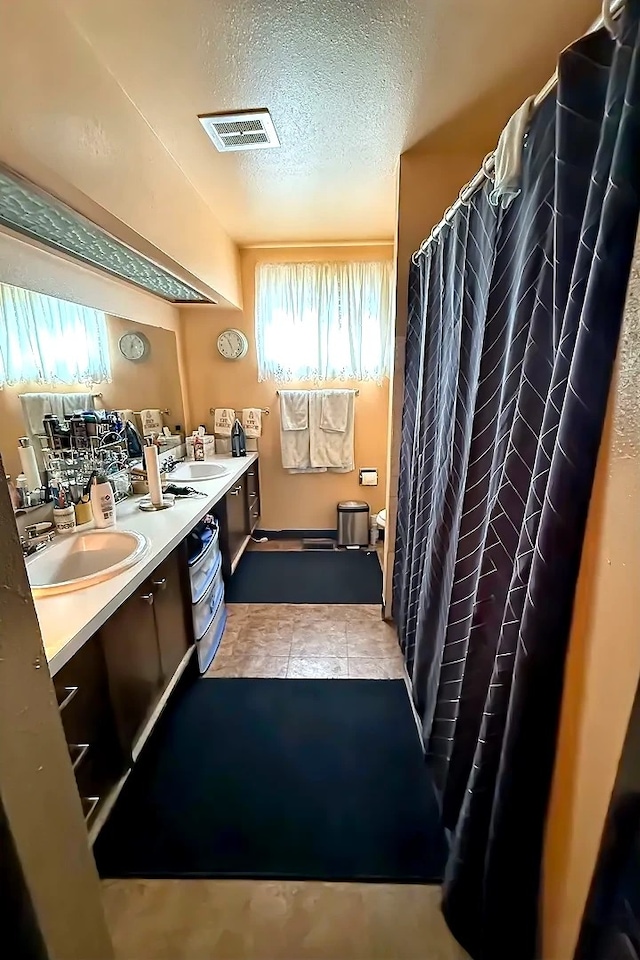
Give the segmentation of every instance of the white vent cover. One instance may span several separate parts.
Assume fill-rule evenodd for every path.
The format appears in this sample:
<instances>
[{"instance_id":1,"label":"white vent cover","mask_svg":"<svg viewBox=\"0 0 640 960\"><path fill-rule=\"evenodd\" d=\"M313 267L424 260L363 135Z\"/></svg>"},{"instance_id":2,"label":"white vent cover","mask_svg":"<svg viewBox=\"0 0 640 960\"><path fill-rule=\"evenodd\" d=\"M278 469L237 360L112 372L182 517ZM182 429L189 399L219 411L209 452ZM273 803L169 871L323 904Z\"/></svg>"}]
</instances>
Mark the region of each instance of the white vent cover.
<instances>
[{"instance_id":1,"label":"white vent cover","mask_svg":"<svg viewBox=\"0 0 640 960\"><path fill-rule=\"evenodd\" d=\"M267 109L258 109L235 113L225 113L202 115L198 117L206 132L218 150L222 152L260 149L275 147L280 145L272 119Z\"/></svg>"}]
</instances>

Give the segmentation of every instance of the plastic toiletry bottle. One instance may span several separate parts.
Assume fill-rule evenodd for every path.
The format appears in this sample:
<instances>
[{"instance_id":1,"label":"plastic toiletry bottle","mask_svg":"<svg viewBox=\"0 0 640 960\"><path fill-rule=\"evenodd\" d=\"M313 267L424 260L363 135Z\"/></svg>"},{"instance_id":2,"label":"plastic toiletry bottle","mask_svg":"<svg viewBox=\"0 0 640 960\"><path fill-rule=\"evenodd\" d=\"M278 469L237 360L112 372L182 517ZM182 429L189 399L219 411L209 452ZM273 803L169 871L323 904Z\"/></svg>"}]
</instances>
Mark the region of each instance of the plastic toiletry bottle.
<instances>
[{"instance_id":1,"label":"plastic toiletry bottle","mask_svg":"<svg viewBox=\"0 0 640 960\"><path fill-rule=\"evenodd\" d=\"M21 503L20 496L15 485L11 479L11 478L8 474L5 475L9 491L9 493L13 509L16 511L21 508Z\"/></svg>"},{"instance_id":2,"label":"plastic toiletry bottle","mask_svg":"<svg viewBox=\"0 0 640 960\"><path fill-rule=\"evenodd\" d=\"M231 448L233 457L242 457L246 456L246 439L244 430L239 420L236 419L233 426L231 434Z\"/></svg>"},{"instance_id":3,"label":"plastic toiletry bottle","mask_svg":"<svg viewBox=\"0 0 640 960\"><path fill-rule=\"evenodd\" d=\"M28 507L28 495L29 487L27 478L24 473L20 473L16 478L16 487L20 501L20 507L24 508Z\"/></svg>"},{"instance_id":4,"label":"plastic toiletry bottle","mask_svg":"<svg viewBox=\"0 0 640 960\"><path fill-rule=\"evenodd\" d=\"M199 432L195 432L193 436L193 455L195 461L204 461L205 457L204 445L204 441Z\"/></svg>"},{"instance_id":5,"label":"plastic toiletry bottle","mask_svg":"<svg viewBox=\"0 0 640 960\"><path fill-rule=\"evenodd\" d=\"M115 525L115 507L113 490L105 474L98 473L93 479L90 494L90 498L95 527L100 528L105 528Z\"/></svg>"}]
</instances>

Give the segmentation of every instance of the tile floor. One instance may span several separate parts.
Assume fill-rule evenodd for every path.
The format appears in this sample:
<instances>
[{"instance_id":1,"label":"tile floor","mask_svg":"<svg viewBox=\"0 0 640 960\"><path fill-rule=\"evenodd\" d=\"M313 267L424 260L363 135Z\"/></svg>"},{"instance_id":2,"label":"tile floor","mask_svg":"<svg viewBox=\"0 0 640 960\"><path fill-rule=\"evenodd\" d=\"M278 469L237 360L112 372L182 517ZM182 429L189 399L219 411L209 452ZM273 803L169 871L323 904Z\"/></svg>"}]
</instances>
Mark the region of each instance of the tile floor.
<instances>
[{"instance_id":1,"label":"tile floor","mask_svg":"<svg viewBox=\"0 0 640 960\"><path fill-rule=\"evenodd\" d=\"M177 881L111 880L103 883L103 900L114 944L116 960L463 960L467 956L449 934L439 909L440 891L436 886L283 881L215 880Z\"/></svg>"},{"instance_id":2,"label":"tile floor","mask_svg":"<svg viewBox=\"0 0 640 960\"><path fill-rule=\"evenodd\" d=\"M337 678L384 679L399 679L404 676L403 659L398 646L394 627L382 621L379 605L357 604L325 605L303 604L231 604L227 606L228 620L222 642L206 677Z\"/></svg>"},{"instance_id":3,"label":"tile floor","mask_svg":"<svg viewBox=\"0 0 640 960\"><path fill-rule=\"evenodd\" d=\"M440 913L440 890L438 886L321 882L229 880L112 880L103 882L103 900L117 960L464 960L466 954L452 938ZM393 627L381 620L380 605L228 604L229 619L224 637L207 677L323 677L376 679L403 678L403 663ZM271 541L255 549L300 549L302 544L295 541Z\"/></svg>"}]
</instances>

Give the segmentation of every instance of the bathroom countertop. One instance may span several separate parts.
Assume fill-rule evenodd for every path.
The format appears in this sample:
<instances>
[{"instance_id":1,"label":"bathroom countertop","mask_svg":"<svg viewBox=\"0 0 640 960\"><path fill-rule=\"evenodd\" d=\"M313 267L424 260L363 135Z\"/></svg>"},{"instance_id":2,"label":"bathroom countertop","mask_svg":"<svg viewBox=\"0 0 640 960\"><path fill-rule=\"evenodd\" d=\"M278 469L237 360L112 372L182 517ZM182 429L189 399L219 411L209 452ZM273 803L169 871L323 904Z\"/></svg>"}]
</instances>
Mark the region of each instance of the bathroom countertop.
<instances>
[{"instance_id":1,"label":"bathroom countertop","mask_svg":"<svg viewBox=\"0 0 640 960\"><path fill-rule=\"evenodd\" d=\"M192 484L195 488L203 491L208 496L178 500L173 508L157 513L147 513L140 511L137 504L142 497L132 497L116 506L117 528L143 534L149 542L148 552L138 563L113 578L83 589L47 597L34 598L45 651L51 674L55 675L112 614L136 589L228 491L246 470L258 457L258 453L250 453L245 458L235 459L230 456L215 456L206 461L224 463L229 471L224 477Z\"/></svg>"}]
</instances>

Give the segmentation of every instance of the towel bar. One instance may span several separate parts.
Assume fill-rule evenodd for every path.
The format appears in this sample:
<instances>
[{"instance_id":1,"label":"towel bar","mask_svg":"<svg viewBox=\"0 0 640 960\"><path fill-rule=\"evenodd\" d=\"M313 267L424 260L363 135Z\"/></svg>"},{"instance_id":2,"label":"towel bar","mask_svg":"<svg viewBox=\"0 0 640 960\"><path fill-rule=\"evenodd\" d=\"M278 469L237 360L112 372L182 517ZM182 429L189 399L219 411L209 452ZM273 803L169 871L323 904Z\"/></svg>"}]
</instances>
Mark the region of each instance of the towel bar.
<instances>
[{"instance_id":1,"label":"towel bar","mask_svg":"<svg viewBox=\"0 0 640 960\"><path fill-rule=\"evenodd\" d=\"M352 391L356 397L359 396L359 389L355 389ZM276 393L279 397L280 393L280 390L277 390ZM312 391L307 391L310 392Z\"/></svg>"},{"instance_id":2,"label":"towel bar","mask_svg":"<svg viewBox=\"0 0 640 960\"><path fill-rule=\"evenodd\" d=\"M261 413L264 415L269 415L271 409L267 408L258 408L256 409L260 409ZM217 408L209 408L209 411L211 415L215 415L215 409ZM243 412L240 410L235 410L236 415L237 414Z\"/></svg>"}]
</instances>

